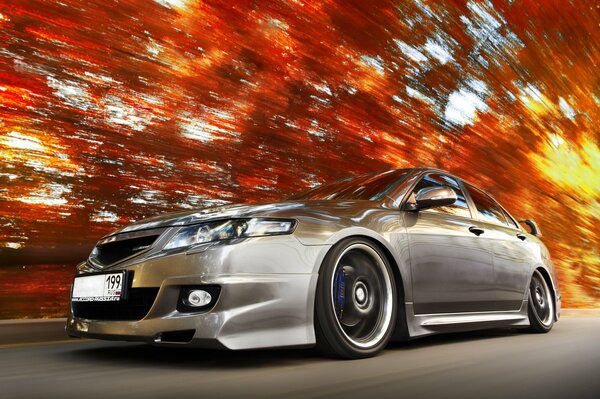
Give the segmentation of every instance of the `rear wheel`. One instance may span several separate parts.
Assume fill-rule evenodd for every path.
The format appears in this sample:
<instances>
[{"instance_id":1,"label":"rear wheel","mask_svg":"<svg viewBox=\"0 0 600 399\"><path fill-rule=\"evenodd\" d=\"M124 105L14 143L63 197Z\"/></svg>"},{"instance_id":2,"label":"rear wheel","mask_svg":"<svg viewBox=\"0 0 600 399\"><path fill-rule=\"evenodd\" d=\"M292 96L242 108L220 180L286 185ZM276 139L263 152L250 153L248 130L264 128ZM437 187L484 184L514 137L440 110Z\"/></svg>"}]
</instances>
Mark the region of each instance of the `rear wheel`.
<instances>
[{"instance_id":1,"label":"rear wheel","mask_svg":"<svg viewBox=\"0 0 600 399\"><path fill-rule=\"evenodd\" d=\"M369 241L357 238L350 238L340 242L328 253L320 270L316 296L315 313L315 327L318 347L327 354L344 358L360 358L374 356L383 349L391 337L395 324L397 309L396 303L397 295L391 266L383 253Z\"/></svg>"},{"instance_id":2,"label":"rear wheel","mask_svg":"<svg viewBox=\"0 0 600 399\"><path fill-rule=\"evenodd\" d=\"M554 322L554 305L552 293L546 281L539 271L536 270L532 277L529 289L528 311L528 315L530 323L529 331L539 333L546 333L552 329Z\"/></svg>"}]
</instances>

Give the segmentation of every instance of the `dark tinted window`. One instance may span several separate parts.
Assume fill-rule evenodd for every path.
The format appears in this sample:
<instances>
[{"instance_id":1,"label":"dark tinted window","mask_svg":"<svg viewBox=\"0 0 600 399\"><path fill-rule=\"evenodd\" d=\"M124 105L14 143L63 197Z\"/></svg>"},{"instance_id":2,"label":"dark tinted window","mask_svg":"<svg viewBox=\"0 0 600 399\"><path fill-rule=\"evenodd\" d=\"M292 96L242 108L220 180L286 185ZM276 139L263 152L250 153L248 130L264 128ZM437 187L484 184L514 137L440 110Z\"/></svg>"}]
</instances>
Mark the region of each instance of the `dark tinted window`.
<instances>
[{"instance_id":1,"label":"dark tinted window","mask_svg":"<svg viewBox=\"0 0 600 399\"><path fill-rule=\"evenodd\" d=\"M409 200L410 202L414 202L416 195L420 190L425 188L447 186L452 188L457 193L457 199L455 203L447 206L432 208L426 211L467 217L471 218L471 215L464 194L456 180L448 176L440 174L433 173L425 176L417 183Z\"/></svg>"},{"instance_id":2,"label":"dark tinted window","mask_svg":"<svg viewBox=\"0 0 600 399\"><path fill-rule=\"evenodd\" d=\"M479 219L490 222L503 224L507 226L514 227L513 223L508 221L507 216L500 206L489 196L480 190L469 185L468 188L470 194L477 209Z\"/></svg>"},{"instance_id":3,"label":"dark tinted window","mask_svg":"<svg viewBox=\"0 0 600 399\"><path fill-rule=\"evenodd\" d=\"M380 200L401 182L405 179L408 174L408 170L395 170L386 172L363 175L356 177L346 179L332 183L319 186L304 193L296 195L290 198L296 200Z\"/></svg>"}]
</instances>

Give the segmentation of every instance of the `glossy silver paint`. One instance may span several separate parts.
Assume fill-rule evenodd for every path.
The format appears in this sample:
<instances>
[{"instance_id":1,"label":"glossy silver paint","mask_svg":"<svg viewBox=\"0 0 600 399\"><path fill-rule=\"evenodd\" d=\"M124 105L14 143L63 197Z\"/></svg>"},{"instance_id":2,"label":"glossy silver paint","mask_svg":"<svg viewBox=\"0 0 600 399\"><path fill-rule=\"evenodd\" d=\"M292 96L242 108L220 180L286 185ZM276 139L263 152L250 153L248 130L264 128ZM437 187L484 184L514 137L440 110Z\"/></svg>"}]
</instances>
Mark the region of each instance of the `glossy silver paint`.
<instances>
[{"instance_id":1,"label":"glossy silver paint","mask_svg":"<svg viewBox=\"0 0 600 399\"><path fill-rule=\"evenodd\" d=\"M405 317L406 323L399 323L395 338L406 339L444 331L459 331L501 326L525 327L529 325L527 314L528 289L531 277L536 270L547 280L555 305L554 319L559 319L560 296L552 263L546 248L538 238L521 228L502 226L477 219L437 213L432 209L414 211L402 210L415 184L428 172L445 173L433 169L420 168L411 170L409 176L380 201L303 201L225 206L206 210L169 214L137 222L110 235L102 240L117 240L126 235L159 231L161 235L151 248L122 261L104 268L89 260L79 265L80 273L124 269L134 271L133 287L160 287L158 295L147 316L139 321L100 321L68 317L67 331L72 336L141 341L162 345L216 346L237 349L311 345L315 343L313 320L316 282L323 259L332 246L346 237L357 236L369 238L386 253L394 269L399 296L399 317ZM167 253L161 247L184 226L205 221L230 217L258 217L291 218L298 222L293 234L243 239L234 244L220 243L205 244L184 252ZM180 285L216 284L221 286L221 294L214 308L200 314L180 314L176 309ZM194 329L194 339L188 344L175 344L161 341L161 332ZM469 208L475 206L469 198Z\"/></svg>"}]
</instances>

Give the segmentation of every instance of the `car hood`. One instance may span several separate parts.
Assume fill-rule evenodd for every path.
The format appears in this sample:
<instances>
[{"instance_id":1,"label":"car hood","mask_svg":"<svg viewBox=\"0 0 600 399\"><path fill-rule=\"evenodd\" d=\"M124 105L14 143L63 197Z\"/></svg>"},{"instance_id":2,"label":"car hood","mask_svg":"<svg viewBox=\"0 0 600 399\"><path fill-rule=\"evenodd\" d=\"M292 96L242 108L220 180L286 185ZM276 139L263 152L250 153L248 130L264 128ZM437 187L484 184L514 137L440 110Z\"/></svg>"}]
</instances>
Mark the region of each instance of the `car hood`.
<instances>
[{"instance_id":1,"label":"car hood","mask_svg":"<svg viewBox=\"0 0 600 399\"><path fill-rule=\"evenodd\" d=\"M141 230L195 224L217 219L230 218L240 218L264 216L269 217L293 217L317 213L321 215L345 213L344 210L350 211L358 206L364 206L365 201L286 201L288 202L268 203L234 204L180 212L167 213L135 222L109 234L105 237L117 234Z\"/></svg>"}]
</instances>

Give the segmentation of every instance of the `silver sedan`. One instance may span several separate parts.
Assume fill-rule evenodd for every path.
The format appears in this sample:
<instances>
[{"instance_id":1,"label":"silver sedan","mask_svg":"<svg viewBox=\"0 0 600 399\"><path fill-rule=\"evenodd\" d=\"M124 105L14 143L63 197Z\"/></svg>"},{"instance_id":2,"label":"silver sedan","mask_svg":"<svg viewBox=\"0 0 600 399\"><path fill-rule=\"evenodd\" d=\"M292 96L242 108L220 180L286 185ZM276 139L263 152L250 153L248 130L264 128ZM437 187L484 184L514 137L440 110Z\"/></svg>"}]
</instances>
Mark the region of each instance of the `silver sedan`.
<instances>
[{"instance_id":1,"label":"silver sedan","mask_svg":"<svg viewBox=\"0 0 600 399\"><path fill-rule=\"evenodd\" d=\"M418 168L373 173L323 185L279 203L235 205L158 216L131 224L101 239L85 262L80 264L73 284L67 330L70 336L146 342L156 345L191 346L237 349L317 345L325 354L346 358L373 357L391 340L403 340L435 333L506 327L541 333L550 331L560 312L560 295L552 262L535 223L526 221L532 231L526 231L504 208L482 190L441 170Z\"/></svg>"}]
</instances>

